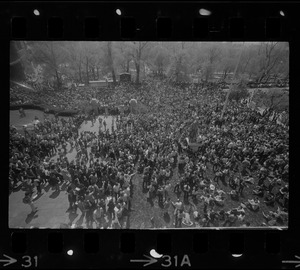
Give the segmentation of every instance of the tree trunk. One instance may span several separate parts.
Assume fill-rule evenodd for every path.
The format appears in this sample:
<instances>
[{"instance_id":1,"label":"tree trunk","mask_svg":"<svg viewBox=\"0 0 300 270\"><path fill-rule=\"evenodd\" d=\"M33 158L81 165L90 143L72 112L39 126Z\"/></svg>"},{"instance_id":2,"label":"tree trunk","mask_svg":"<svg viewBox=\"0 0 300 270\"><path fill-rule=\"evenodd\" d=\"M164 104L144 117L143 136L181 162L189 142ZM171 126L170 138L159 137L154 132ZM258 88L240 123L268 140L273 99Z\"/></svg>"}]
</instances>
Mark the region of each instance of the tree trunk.
<instances>
[{"instance_id":1,"label":"tree trunk","mask_svg":"<svg viewBox=\"0 0 300 270\"><path fill-rule=\"evenodd\" d=\"M89 82L89 71L88 66L89 62L88 61L88 57L86 57L86 83L88 86Z\"/></svg>"},{"instance_id":2,"label":"tree trunk","mask_svg":"<svg viewBox=\"0 0 300 270\"><path fill-rule=\"evenodd\" d=\"M100 67L96 66L96 70L97 80L99 80L99 68Z\"/></svg>"},{"instance_id":3,"label":"tree trunk","mask_svg":"<svg viewBox=\"0 0 300 270\"><path fill-rule=\"evenodd\" d=\"M112 75L114 85L116 82L116 77L115 73L113 60L112 53L112 42L108 42L107 45L108 51L109 63Z\"/></svg>"},{"instance_id":4,"label":"tree trunk","mask_svg":"<svg viewBox=\"0 0 300 270\"><path fill-rule=\"evenodd\" d=\"M158 69L158 74L160 78L163 78L163 67L161 64Z\"/></svg>"},{"instance_id":5,"label":"tree trunk","mask_svg":"<svg viewBox=\"0 0 300 270\"><path fill-rule=\"evenodd\" d=\"M81 84L82 82L82 78L81 65L79 65L79 80Z\"/></svg>"},{"instance_id":6,"label":"tree trunk","mask_svg":"<svg viewBox=\"0 0 300 270\"><path fill-rule=\"evenodd\" d=\"M266 76L265 70L261 75L258 80L258 83L261 83L262 81Z\"/></svg>"},{"instance_id":7,"label":"tree trunk","mask_svg":"<svg viewBox=\"0 0 300 270\"><path fill-rule=\"evenodd\" d=\"M136 84L139 84L140 70L140 64L136 62L135 64L136 68Z\"/></svg>"},{"instance_id":8,"label":"tree trunk","mask_svg":"<svg viewBox=\"0 0 300 270\"><path fill-rule=\"evenodd\" d=\"M250 57L248 57L247 61L243 69L242 74L244 74L247 67L249 63L250 59Z\"/></svg>"},{"instance_id":9,"label":"tree trunk","mask_svg":"<svg viewBox=\"0 0 300 270\"><path fill-rule=\"evenodd\" d=\"M268 82L270 78L270 74L268 75L267 76L264 81L264 83L268 83Z\"/></svg>"},{"instance_id":10,"label":"tree trunk","mask_svg":"<svg viewBox=\"0 0 300 270\"><path fill-rule=\"evenodd\" d=\"M224 70L223 73L223 80L225 80L227 76L227 70Z\"/></svg>"},{"instance_id":11,"label":"tree trunk","mask_svg":"<svg viewBox=\"0 0 300 270\"><path fill-rule=\"evenodd\" d=\"M81 55L80 53L79 66L78 65L79 72L79 80L81 84L83 82L82 77L81 62L82 64L81 59L82 61Z\"/></svg>"},{"instance_id":12,"label":"tree trunk","mask_svg":"<svg viewBox=\"0 0 300 270\"><path fill-rule=\"evenodd\" d=\"M95 67L93 65L92 69L93 79L96 80L96 78Z\"/></svg>"},{"instance_id":13,"label":"tree trunk","mask_svg":"<svg viewBox=\"0 0 300 270\"><path fill-rule=\"evenodd\" d=\"M279 75L279 72L277 72L274 76L274 83L277 83L277 79Z\"/></svg>"},{"instance_id":14,"label":"tree trunk","mask_svg":"<svg viewBox=\"0 0 300 270\"><path fill-rule=\"evenodd\" d=\"M209 79L209 74L210 72L207 68L205 75L205 82L207 83Z\"/></svg>"},{"instance_id":15,"label":"tree trunk","mask_svg":"<svg viewBox=\"0 0 300 270\"><path fill-rule=\"evenodd\" d=\"M116 84L116 77L115 72L113 67L112 69L112 73L113 83Z\"/></svg>"},{"instance_id":16,"label":"tree trunk","mask_svg":"<svg viewBox=\"0 0 300 270\"><path fill-rule=\"evenodd\" d=\"M55 70L57 85L57 89L60 89L61 85L61 83L59 75L57 70Z\"/></svg>"},{"instance_id":17,"label":"tree trunk","mask_svg":"<svg viewBox=\"0 0 300 270\"><path fill-rule=\"evenodd\" d=\"M128 58L126 65L126 72L129 73L129 68L130 60Z\"/></svg>"}]
</instances>

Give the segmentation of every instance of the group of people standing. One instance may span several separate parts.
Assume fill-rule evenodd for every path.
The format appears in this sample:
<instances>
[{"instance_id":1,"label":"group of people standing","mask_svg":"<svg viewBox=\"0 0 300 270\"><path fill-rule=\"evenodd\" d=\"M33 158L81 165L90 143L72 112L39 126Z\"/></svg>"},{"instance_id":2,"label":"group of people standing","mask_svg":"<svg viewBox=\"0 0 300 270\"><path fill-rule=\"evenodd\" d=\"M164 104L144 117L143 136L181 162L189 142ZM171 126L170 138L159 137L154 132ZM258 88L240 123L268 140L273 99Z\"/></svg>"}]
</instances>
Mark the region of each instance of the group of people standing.
<instances>
[{"instance_id":1,"label":"group of people standing","mask_svg":"<svg viewBox=\"0 0 300 270\"><path fill-rule=\"evenodd\" d=\"M17 180L35 183L49 184L56 188L64 186L68 196L70 213L76 213L79 209L86 220L87 227L108 228L118 228L139 227L135 224L130 225L130 219L136 186L141 185L147 207L154 207L156 202L161 209L163 224L154 217L149 218L149 227L216 226L261 226L286 225L289 195L288 188L289 174L288 127L272 121L243 103L230 101L223 118L221 114L226 94L214 86L200 88L194 85L183 88L165 83L155 84L149 83L138 90L128 87L122 87L98 97L101 102L111 101L111 105L118 106L124 104L133 98L151 108L147 113L118 116L114 119L117 128L107 131L100 128L99 133L88 131L78 133L78 128L84 120L84 116L77 116L68 120L52 119L39 124L31 136L23 137L11 129L10 144L10 172L12 183ZM76 150L76 157L70 161L66 156L68 148ZM50 161L51 156L58 154L57 161ZM71 220L70 226L74 225Z\"/></svg>"}]
</instances>

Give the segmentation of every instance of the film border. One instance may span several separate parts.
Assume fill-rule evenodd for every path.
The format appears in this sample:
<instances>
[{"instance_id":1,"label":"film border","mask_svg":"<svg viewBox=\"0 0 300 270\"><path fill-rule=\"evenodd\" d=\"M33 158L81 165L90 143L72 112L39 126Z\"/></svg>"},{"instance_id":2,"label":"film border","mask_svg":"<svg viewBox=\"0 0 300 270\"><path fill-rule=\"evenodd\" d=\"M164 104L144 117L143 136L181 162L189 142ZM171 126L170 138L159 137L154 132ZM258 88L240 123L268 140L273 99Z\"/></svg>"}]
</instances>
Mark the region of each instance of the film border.
<instances>
[{"instance_id":1,"label":"film border","mask_svg":"<svg viewBox=\"0 0 300 270\"><path fill-rule=\"evenodd\" d=\"M291 62L290 89L295 88L300 84L292 78L297 78L296 61L299 55L298 49L299 21L297 14L299 6L291 2L223 4L216 2L200 4L193 2L177 2L150 3L141 5L131 2L89 4L75 3L62 3L55 6L49 3L26 3L1 4L2 51L9 52L9 40L25 39L34 40L173 40L217 41L230 40L238 41L277 40L290 42ZM289 262L296 261L294 257L300 255L298 229L299 223L295 205L299 199L291 195L291 201L289 227L287 231L272 231L260 230L234 231L232 236L231 230L205 231L181 230L163 231L112 231L64 230L8 229L7 200L0 204L2 216L0 225L1 231L0 255L5 254L0 260L6 264L17 258L26 267L29 259L23 256L30 256L30 261L34 263L34 257L48 255L46 262L39 258L42 267L85 267L84 261L89 261L91 266L99 268L110 268L115 261L115 267L134 267L130 260L135 258L142 259L144 254L149 255L149 248L156 248L159 253L168 254L172 257L190 253L192 268L229 266L248 267L283 267L282 261ZM62 253L48 253L47 237L49 233L57 233L63 237ZM93 256L86 252L83 242L87 233L92 235L89 240L92 246L98 243L92 240L97 234L99 247L96 254L103 258L100 263L92 261ZM243 242L243 249L247 256L234 259L229 253L231 237L239 245ZM197 14L201 6L213 10L217 15L208 19ZM53 23L54 29L62 26L61 31L50 31L51 37L48 37L47 20L54 17ZM66 259L66 251L73 246L78 255L74 260ZM2 198L6 198L8 187L5 182L1 187ZM1 65L7 68L9 53L2 58ZM41 18L38 22L33 14L34 9L40 10ZM192 242L196 239L203 241L204 246L198 247ZM91 18L92 24L85 29L85 18ZM124 16L115 16L116 9L124 10ZM287 11L286 19L278 15L279 10ZM156 23L162 25L162 31L157 32ZM126 253L127 248L132 251L132 242L134 246L134 253ZM291 183L291 190L296 190L296 184ZM8 79L4 83L4 88L8 89ZM59 236L54 243L60 246ZM11 21L12 18L20 18L15 22ZM95 27L91 25L96 22L100 24ZM264 24L263 31L257 30ZM17 27L11 31L12 24ZM201 253L207 247L208 252ZM134 31L132 25L137 27ZM273 29L274 24L278 26ZM147 242L147 246L142 245Z\"/></svg>"}]
</instances>

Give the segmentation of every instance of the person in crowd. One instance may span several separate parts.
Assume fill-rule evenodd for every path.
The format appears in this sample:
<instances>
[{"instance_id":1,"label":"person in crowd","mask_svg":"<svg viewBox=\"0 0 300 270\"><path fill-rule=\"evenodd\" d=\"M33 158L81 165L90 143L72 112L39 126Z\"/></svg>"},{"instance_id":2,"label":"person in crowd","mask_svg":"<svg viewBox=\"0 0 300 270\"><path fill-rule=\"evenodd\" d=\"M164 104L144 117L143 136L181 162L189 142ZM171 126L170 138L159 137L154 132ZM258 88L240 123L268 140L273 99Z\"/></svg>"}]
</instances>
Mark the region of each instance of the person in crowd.
<instances>
[{"instance_id":1,"label":"person in crowd","mask_svg":"<svg viewBox=\"0 0 300 270\"><path fill-rule=\"evenodd\" d=\"M19 109L19 114L21 119L22 118L26 117L26 114L23 108L22 107Z\"/></svg>"},{"instance_id":2,"label":"person in crowd","mask_svg":"<svg viewBox=\"0 0 300 270\"><path fill-rule=\"evenodd\" d=\"M152 110L142 113L130 114L130 110L124 106L124 113L114 121L117 128L111 129L108 118L98 117L99 132L78 131L85 119L82 113L66 120L59 117L46 119L38 123L33 131L25 129L24 136L10 126L10 142L9 171L13 189L18 182L28 186L35 179L41 179L42 183L51 185L58 191L67 185L69 205L70 209L80 205L87 225L92 228L94 222L100 227L121 227L126 217L126 210L130 211L131 202L135 202L135 193L139 184L144 191L143 196L152 206L158 202L164 210L170 201L175 210L170 215L177 227L191 222L195 225L205 219L204 224L208 226L223 218L226 226L241 223L248 214L226 208L228 201L237 206L239 198L244 196L245 204L251 211L261 211L260 205L279 205L285 209L288 204L289 158L288 153L289 139L288 128L271 121L242 103L231 101L222 120L221 109L226 96L213 85L189 86L171 86L165 82L160 84L159 89L149 80L138 90L133 87L120 85L113 90L94 90L87 88L69 96L65 93L57 97L53 94L43 93L46 105L56 105L70 109L78 108L81 103L94 97L107 106L100 113L106 116L121 105L127 104L133 97ZM189 145L189 136L193 130L200 146L193 150ZM77 156L72 160L66 159L68 143ZM191 212L185 211L184 206L194 201L195 209ZM25 95L28 100L33 99L35 93ZM160 90L160 102L156 100L158 90ZM192 129L195 122L198 126L198 130ZM132 123L128 129L128 120ZM260 202L255 196L261 196Z\"/></svg>"},{"instance_id":3,"label":"person in crowd","mask_svg":"<svg viewBox=\"0 0 300 270\"><path fill-rule=\"evenodd\" d=\"M24 204L28 204L30 206L31 210L31 214L36 212L37 210L37 206L36 208L32 200L32 192L31 194L28 190L27 192L26 190L25 195L23 199L23 202Z\"/></svg>"},{"instance_id":4,"label":"person in crowd","mask_svg":"<svg viewBox=\"0 0 300 270\"><path fill-rule=\"evenodd\" d=\"M164 202L164 213L163 215L165 219L170 219L170 215L168 211L171 205L171 198L167 198Z\"/></svg>"}]
</instances>

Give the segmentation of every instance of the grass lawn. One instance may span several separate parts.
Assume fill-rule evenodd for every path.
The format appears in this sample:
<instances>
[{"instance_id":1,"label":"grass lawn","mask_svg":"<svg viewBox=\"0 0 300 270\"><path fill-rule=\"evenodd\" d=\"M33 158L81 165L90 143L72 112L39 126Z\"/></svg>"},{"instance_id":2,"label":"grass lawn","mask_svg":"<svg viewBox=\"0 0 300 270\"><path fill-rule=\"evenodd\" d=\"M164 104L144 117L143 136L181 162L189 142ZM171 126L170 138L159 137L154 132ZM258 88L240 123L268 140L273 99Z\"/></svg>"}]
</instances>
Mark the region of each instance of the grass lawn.
<instances>
[{"instance_id":1,"label":"grass lawn","mask_svg":"<svg viewBox=\"0 0 300 270\"><path fill-rule=\"evenodd\" d=\"M25 110L26 117L20 117L19 112L18 110L10 110L10 124L15 126L17 129L21 129L23 126L24 125L31 123L35 118L36 115L39 119L39 120L43 122L44 120L44 115L42 111L36 110Z\"/></svg>"}]
</instances>

